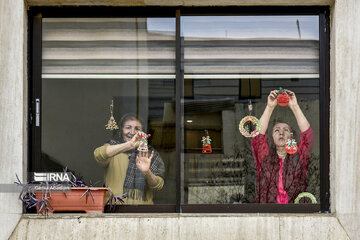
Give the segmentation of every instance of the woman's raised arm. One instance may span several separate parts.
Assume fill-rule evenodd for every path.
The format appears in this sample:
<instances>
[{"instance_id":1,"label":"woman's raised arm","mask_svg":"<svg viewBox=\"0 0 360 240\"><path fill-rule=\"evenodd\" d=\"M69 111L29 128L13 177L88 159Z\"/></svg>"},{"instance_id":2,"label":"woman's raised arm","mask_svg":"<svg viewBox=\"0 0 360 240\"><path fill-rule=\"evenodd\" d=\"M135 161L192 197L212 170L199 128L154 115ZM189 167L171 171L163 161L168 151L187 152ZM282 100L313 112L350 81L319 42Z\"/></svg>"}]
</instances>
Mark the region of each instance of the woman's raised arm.
<instances>
[{"instance_id":1,"label":"woman's raised arm","mask_svg":"<svg viewBox=\"0 0 360 240\"><path fill-rule=\"evenodd\" d=\"M272 90L274 91L271 91L268 97L268 100L267 105L260 119L260 122L262 127L260 133L264 135L266 133L269 123L269 121L273 111L275 108L277 104L277 90Z\"/></svg>"},{"instance_id":2,"label":"woman's raised arm","mask_svg":"<svg viewBox=\"0 0 360 240\"><path fill-rule=\"evenodd\" d=\"M293 113L297 121L298 126L300 131L303 132L309 129L310 125L310 124L303 113L297 102L297 99L295 93L289 90L287 90L290 100L289 102L289 106Z\"/></svg>"}]
</instances>

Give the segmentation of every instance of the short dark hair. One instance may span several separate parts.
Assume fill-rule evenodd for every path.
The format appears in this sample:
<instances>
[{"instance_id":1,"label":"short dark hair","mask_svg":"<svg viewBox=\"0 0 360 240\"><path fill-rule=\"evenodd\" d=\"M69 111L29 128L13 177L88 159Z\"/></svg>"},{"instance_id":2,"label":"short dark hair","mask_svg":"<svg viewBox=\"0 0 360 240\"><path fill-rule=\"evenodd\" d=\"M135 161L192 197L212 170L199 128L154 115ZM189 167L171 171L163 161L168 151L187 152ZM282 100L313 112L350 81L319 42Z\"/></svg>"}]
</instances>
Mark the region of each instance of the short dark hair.
<instances>
[{"instance_id":1,"label":"short dark hair","mask_svg":"<svg viewBox=\"0 0 360 240\"><path fill-rule=\"evenodd\" d=\"M142 126L143 127L144 127L144 123L143 119L136 114L134 113L127 113L123 115L119 122L119 129L122 129L124 126L125 122L129 121L130 120L135 120L139 121Z\"/></svg>"},{"instance_id":2,"label":"short dark hair","mask_svg":"<svg viewBox=\"0 0 360 240\"><path fill-rule=\"evenodd\" d=\"M118 129L114 132L113 139L108 142L113 145L114 144L118 143L122 143L124 142L123 135L123 129L125 122L129 121L130 120L135 120L139 121L143 128L145 126L144 123L143 119L135 113L130 112L123 115L119 122L118 127L119 125L119 129ZM143 129L144 132L147 132L145 131L147 130Z\"/></svg>"}]
</instances>

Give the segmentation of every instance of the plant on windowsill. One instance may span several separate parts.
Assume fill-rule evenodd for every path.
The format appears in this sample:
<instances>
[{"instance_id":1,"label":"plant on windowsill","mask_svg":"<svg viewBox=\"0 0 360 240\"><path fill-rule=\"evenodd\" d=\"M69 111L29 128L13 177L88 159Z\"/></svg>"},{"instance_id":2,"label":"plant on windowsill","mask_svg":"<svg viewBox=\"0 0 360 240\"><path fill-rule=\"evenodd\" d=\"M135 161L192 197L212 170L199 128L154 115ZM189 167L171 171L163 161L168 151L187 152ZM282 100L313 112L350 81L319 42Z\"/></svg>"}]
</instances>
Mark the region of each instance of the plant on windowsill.
<instances>
[{"instance_id":1,"label":"plant on windowsill","mask_svg":"<svg viewBox=\"0 0 360 240\"><path fill-rule=\"evenodd\" d=\"M110 191L110 197L108 203L110 206L110 210L117 202L121 203L125 202L121 199L127 196L126 195L114 196L109 188L101 187L93 187L91 183L90 186L86 186L80 178L72 174L71 180L67 183L63 184L44 182L23 184L16 174L17 180L16 184L23 188L20 193L19 198L24 204L24 212L32 208L36 207L38 213L46 216L50 213L59 212L75 212L98 213L103 213L105 203L104 200L106 191ZM66 167L63 172L66 172Z\"/></svg>"}]
</instances>

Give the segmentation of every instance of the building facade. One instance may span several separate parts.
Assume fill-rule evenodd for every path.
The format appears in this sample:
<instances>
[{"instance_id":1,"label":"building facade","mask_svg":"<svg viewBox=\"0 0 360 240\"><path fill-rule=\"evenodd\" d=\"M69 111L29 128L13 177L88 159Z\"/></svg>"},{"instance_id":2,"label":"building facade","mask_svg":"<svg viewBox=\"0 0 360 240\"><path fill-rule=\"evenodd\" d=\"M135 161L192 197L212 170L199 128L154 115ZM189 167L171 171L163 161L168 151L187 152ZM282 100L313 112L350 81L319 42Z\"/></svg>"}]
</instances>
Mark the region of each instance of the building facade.
<instances>
[{"instance_id":1,"label":"building facade","mask_svg":"<svg viewBox=\"0 0 360 240\"><path fill-rule=\"evenodd\" d=\"M36 7L82 6L131 7L230 7L292 7L329 7L330 33L329 68L329 137L328 148L329 161L330 205L328 212L310 213L271 213L267 212L253 213L186 213L182 212L164 213L137 213L86 215L56 214L47 218L37 215L23 214L21 203L18 199L18 193L8 192L1 192L1 239L52 238L66 238L73 239L92 238L169 239L225 239L325 239L360 239L359 225L358 220L360 216L360 180L358 176L360 152L357 143L360 139L360 132L356 127L359 119L358 104L360 84L359 64L360 58L360 30L356 25L360 20L357 11L360 7L360 2L355 0L345 0L281 1L277 0L261 1L94 1L57 1L39 0L15 1L5 0L0 3L1 28L0 45L1 60L0 65L0 109L1 115L0 140L1 184L12 184L15 180L15 172L25 180L29 166L29 157L31 139L29 123L29 100L33 92L29 83L32 76L29 70L29 62L33 63L29 35L29 9ZM54 64L50 60L64 59L63 52L52 49L46 39L51 39L59 42L63 39L50 30L43 32L44 46L50 46L43 51L42 59L49 65L43 66L44 73L51 78ZM197 184L200 180L196 179L189 183L188 192L203 194ZM160 58L172 58L175 52L166 52L166 47L162 55L149 51ZM223 119L231 119L238 120L231 111L222 111ZM48 29L63 24L61 21L51 20ZM190 194L187 200L191 203L203 203ZM232 149L221 149L218 154L229 155ZM185 57L199 54L194 49L187 53L185 48ZM191 144L189 141L189 158L197 158L191 151ZM158 32L146 38L156 39ZM188 104L188 109L194 108L195 104ZM156 121L152 121L152 127L156 129ZM164 112L172 111L164 106ZM172 159L172 153L168 152L168 158ZM306 52L311 57L315 55L310 52ZM231 135L231 129L224 129ZM156 87L151 91L156 91L160 87ZM156 119L156 115L148 115ZM317 120L320 128L322 123ZM231 187L224 190L229 192ZM83 73L87 71L85 65ZM161 93L151 92L156 95ZM304 72L310 74L315 72Z\"/></svg>"}]
</instances>

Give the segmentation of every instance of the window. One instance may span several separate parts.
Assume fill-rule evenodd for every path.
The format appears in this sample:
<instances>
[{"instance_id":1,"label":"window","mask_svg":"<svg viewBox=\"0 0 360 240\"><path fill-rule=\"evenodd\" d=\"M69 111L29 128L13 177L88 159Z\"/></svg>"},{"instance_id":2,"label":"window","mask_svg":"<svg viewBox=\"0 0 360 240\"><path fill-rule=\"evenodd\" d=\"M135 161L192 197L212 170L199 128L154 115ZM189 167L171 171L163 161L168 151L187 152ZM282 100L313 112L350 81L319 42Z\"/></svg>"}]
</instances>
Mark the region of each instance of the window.
<instances>
[{"instance_id":1,"label":"window","mask_svg":"<svg viewBox=\"0 0 360 240\"><path fill-rule=\"evenodd\" d=\"M34 8L30 10L31 22L31 44L32 60L30 68L32 74L31 107L33 120L31 124L31 171L61 171L66 165L70 171L83 177L86 182L97 182L99 186L104 184L104 168L94 158L94 150L114 140L125 140L122 122L131 113L139 120L139 128L150 135L149 143L156 151L164 164L163 178L164 184L161 191L151 191L151 206L125 204L119 211L132 212L314 212L328 210L328 94L328 51L327 32L321 31L327 23L326 9L320 8L315 11L304 8L300 14L291 8L273 10L248 8L246 13L239 9L225 10L186 8L182 9L134 8L99 8L100 15L85 7L81 16L70 9L51 9ZM313 131L314 139L307 169L307 190L317 198L317 204L306 203L281 205L267 203L255 204L260 170L256 168L251 140L241 135L239 131L239 121L248 114L260 118L265 108L270 91L281 88L295 92L297 100ZM277 106L271 116L268 129L272 132L273 122L286 122L294 130L294 137L299 145L300 135L297 121L289 107ZM292 175L284 170L284 191L290 191ZM112 114L120 129L111 131L105 127ZM207 135L211 140L211 152L207 152L203 139ZM250 102L253 110L247 109Z\"/></svg>"}]
</instances>

